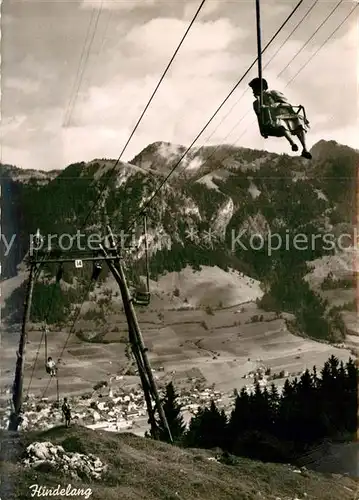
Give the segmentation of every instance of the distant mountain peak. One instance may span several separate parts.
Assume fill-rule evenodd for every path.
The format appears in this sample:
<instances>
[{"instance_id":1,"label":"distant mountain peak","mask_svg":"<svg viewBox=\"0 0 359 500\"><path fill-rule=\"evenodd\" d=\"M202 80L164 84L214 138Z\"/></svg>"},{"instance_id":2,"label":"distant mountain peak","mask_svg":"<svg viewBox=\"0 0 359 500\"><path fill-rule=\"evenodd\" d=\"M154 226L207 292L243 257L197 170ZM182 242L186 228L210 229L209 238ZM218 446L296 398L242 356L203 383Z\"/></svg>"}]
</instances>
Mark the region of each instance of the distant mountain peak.
<instances>
[{"instance_id":1,"label":"distant mountain peak","mask_svg":"<svg viewBox=\"0 0 359 500\"><path fill-rule=\"evenodd\" d=\"M359 153L359 151L354 149L350 147L339 143L334 140L324 140L322 139L312 146L311 150L310 150L314 160L326 159L332 157L336 156L340 156L344 154L354 154Z\"/></svg>"}]
</instances>

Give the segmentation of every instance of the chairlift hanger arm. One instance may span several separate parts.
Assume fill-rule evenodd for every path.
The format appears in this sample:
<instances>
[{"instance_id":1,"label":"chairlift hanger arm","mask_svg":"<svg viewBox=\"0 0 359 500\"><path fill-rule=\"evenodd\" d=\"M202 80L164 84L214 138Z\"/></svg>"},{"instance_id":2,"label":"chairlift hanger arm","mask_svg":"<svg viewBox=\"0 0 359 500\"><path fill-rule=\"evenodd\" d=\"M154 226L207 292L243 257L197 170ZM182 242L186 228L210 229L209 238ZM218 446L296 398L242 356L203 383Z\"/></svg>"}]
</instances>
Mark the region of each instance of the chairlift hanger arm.
<instances>
[{"instance_id":1,"label":"chairlift hanger arm","mask_svg":"<svg viewBox=\"0 0 359 500\"><path fill-rule=\"evenodd\" d=\"M260 112L261 116L263 101L263 91L262 68L262 52L261 35L261 31L260 8L260 0L256 0L256 22L257 44L257 50L258 70L258 74L260 85L260 94L259 98Z\"/></svg>"}]
</instances>

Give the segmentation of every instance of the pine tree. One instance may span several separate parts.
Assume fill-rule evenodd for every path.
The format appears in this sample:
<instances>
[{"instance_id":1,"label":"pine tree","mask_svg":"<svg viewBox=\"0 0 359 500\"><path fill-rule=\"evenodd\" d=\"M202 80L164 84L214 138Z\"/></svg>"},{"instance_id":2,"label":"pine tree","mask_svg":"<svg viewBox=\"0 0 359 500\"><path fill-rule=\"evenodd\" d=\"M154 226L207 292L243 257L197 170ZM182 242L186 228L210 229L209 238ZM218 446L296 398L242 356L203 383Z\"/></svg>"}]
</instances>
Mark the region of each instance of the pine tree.
<instances>
[{"instance_id":1,"label":"pine tree","mask_svg":"<svg viewBox=\"0 0 359 500\"><path fill-rule=\"evenodd\" d=\"M296 439L304 448L307 444L311 444L325 436L324 435L324 428L322 424L322 420L319 409L317 406L317 390L314 385L313 377L307 369L300 379L298 384L295 398L296 406L296 417L292 424L296 427L297 435Z\"/></svg>"},{"instance_id":2,"label":"pine tree","mask_svg":"<svg viewBox=\"0 0 359 500\"><path fill-rule=\"evenodd\" d=\"M193 446L205 448L225 447L226 430L227 420L224 411L219 411L214 401L212 400L209 408L199 409L198 413L191 420L188 431L186 435L186 442L189 446Z\"/></svg>"},{"instance_id":3,"label":"pine tree","mask_svg":"<svg viewBox=\"0 0 359 500\"><path fill-rule=\"evenodd\" d=\"M181 406L177 402L178 395L176 394L172 381L166 387L165 395L162 401L163 409L166 416L167 420L172 436L174 442L178 442L182 437L185 431L186 427L183 418L181 414ZM158 426L159 430L159 438L164 441L168 441L169 440L167 431L163 427L160 423Z\"/></svg>"},{"instance_id":4,"label":"pine tree","mask_svg":"<svg viewBox=\"0 0 359 500\"><path fill-rule=\"evenodd\" d=\"M212 427L215 434L212 438L212 447L217 447L224 448L226 447L227 425L227 418L223 409L220 411L217 407L214 401L212 399L209 412L209 419L211 423L211 427Z\"/></svg>"},{"instance_id":5,"label":"pine tree","mask_svg":"<svg viewBox=\"0 0 359 500\"><path fill-rule=\"evenodd\" d=\"M318 397L318 401L321 413L322 420L322 424L324 428L324 435L329 437L335 435L337 427L334 416L334 407L333 396L336 391L336 383L334 377L336 370L336 364L329 360L324 365L321 371L321 377L319 385Z\"/></svg>"},{"instance_id":6,"label":"pine tree","mask_svg":"<svg viewBox=\"0 0 359 500\"><path fill-rule=\"evenodd\" d=\"M250 399L250 405L252 418L251 419L251 424L252 429L260 432L265 433L271 430L271 417L270 412L269 397L267 389L262 390L258 382L255 385L255 389Z\"/></svg>"},{"instance_id":7,"label":"pine tree","mask_svg":"<svg viewBox=\"0 0 359 500\"><path fill-rule=\"evenodd\" d=\"M358 420L357 416L358 408L357 404L358 398L358 368L356 362L351 359L346 363L346 374L344 394L343 398L343 402L345 410L342 416L344 422L345 428L349 433L353 434L357 432Z\"/></svg>"},{"instance_id":8,"label":"pine tree","mask_svg":"<svg viewBox=\"0 0 359 500\"><path fill-rule=\"evenodd\" d=\"M191 421L187 436L190 446L210 448L219 446L235 455L243 455L262 460L272 460L287 461L318 445L325 438L342 437L356 432L357 424L358 366L352 359L345 365L332 355L325 364L319 377L314 366L312 374L308 369L303 373L299 380L295 378L292 382L286 380L281 396L273 383L269 391L256 384L254 392L249 395L244 387L240 393L235 392L236 400L228 424L224 411L220 412L212 400L210 408L200 409L198 413ZM225 439L222 438L226 429Z\"/></svg>"},{"instance_id":9,"label":"pine tree","mask_svg":"<svg viewBox=\"0 0 359 500\"><path fill-rule=\"evenodd\" d=\"M228 440L230 445L234 445L238 438L240 434L245 433L250 427L251 420L250 397L245 388L243 388L239 394L237 394L235 401L234 409L232 410L228 424Z\"/></svg>"},{"instance_id":10,"label":"pine tree","mask_svg":"<svg viewBox=\"0 0 359 500\"><path fill-rule=\"evenodd\" d=\"M227 436L226 441L229 452L236 453L239 451L239 444L242 437L244 435L252 428L251 396L247 393L246 388L242 388L241 392L236 396L234 408L231 413L227 427Z\"/></svg>"},{"instance_id":11,"label":"pine tree","mask_svg":"<svg viewBox=\"0 0 359 500\"><path fill-rule=\"evenodd\" d=\"M203 440L201 435L202 429L202 425L204 414L206 410L203 408L199 407L195 415L191 418L187 432L185 434L184 444L191 447L200 447Z\"/></svg>"},{"instance_id":12,"label":"pine tree","mask_svg":"<svg viewBox=\"0 0 359 500\"><path fill-rule=\"evenodd\" d=\"M275 385L276 384L272 383L270 388L269 395L269 412L271 425L271 429L274 436L278 435L277 434L278 426L278 417L280 402L280 397L278 389Z\"/></svg>"},{"instance_id":13,"label":"pine tree","mask_svg":"<svg viewBox=\"0 0 359 500\"><path fill-rule=\"evenodd\" d=\"M279 406L278 412L277 437L280 439L290 441L294 439L295 433L293 426L293 419L295 411L294 409L295 393L296 392L294 384L287 379L286 380L283 389Z\"/></svg>"}]
</instances>

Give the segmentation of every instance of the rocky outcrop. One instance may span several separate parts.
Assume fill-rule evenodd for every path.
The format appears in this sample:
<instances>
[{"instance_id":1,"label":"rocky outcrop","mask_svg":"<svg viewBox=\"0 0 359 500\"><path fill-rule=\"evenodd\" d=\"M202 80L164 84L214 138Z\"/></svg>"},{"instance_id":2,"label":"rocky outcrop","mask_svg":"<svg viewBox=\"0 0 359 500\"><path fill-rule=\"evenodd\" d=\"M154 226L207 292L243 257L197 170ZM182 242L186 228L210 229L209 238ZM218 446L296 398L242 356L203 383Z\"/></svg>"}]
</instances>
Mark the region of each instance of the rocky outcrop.
<instances>
[{"instance_id":1,"label":"rocky outcrop","mask_svg":"<svg viewBox=\"0 0 359 500\"><path fill-rule=\"evenodd\" d=\"M96 480L100 480L102 476L107 470L107 466L97 457L91 454L87 455L76 453L66 452L62 446L53 445L51 442L34 442L26 448L25 456L22 462L25 467L29 467L41 470L44 466L48 468L52 467L58 470L62 470L67 474L74 478L84 478Z\"/></svg>"}]
</instances>

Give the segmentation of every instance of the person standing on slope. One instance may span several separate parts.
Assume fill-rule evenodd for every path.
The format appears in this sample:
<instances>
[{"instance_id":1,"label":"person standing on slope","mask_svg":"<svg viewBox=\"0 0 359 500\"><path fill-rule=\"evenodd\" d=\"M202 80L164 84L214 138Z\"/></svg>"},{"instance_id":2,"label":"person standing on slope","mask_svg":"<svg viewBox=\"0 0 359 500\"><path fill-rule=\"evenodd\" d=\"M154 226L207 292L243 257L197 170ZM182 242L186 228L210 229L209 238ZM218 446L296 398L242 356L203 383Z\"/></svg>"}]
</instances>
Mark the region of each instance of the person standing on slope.
<instances>
[{"instance_id":1,"label":"person standing on slope","mask_svg":"<svg viewBox=\"0 0 359 500\"><path fill-rule=\"evenodd\" d=\"M71 410L68 402L66 397L65 396L64 401L62 406L62 410L63 416L65 420L66 427L69 427L71 418Z\"/></svg>"},{"instance_id":2,"label":"person standing on slope","mask_svg":"<svg viewBox=\"0 0 359 500\"><path fill-rule=\"evenodd\" d=\"M305 135L309 127L309 123L305 116L303 117L296 113L291 105L283 94L275 90L268 90L268 84L266 80L262 78L262 111L260 108L260 103L261 87L259 78L254 78L249 84L256 99L253 103L253 107L258 119L259 127L261 135L266 139L270 136L277 137L285 137L291 145L292 151L298 151L298 146L294 141L292 136L297 136L303 148L301 156L307 159L313 158L306 146Z\"/></svg>"}]
</instances>

